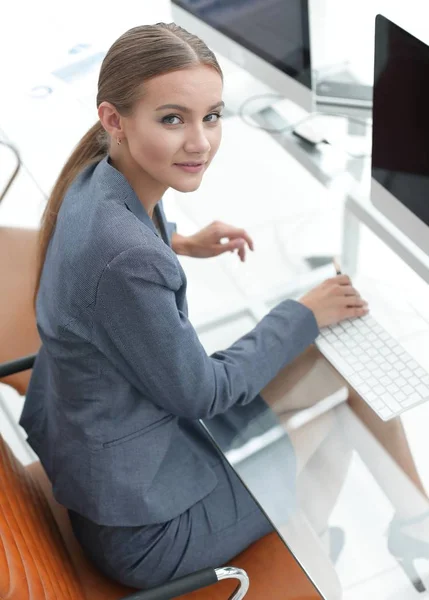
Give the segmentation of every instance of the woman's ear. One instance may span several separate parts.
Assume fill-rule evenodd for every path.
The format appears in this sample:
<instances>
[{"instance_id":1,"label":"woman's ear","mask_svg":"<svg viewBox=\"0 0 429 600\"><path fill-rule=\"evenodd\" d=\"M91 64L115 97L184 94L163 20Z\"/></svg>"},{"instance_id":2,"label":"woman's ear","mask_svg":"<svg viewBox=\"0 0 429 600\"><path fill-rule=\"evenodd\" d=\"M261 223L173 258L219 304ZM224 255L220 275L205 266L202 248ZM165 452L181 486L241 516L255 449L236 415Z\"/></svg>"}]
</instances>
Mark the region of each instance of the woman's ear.
<instances>
[{"instance_id":1,"label":"woman's ear","mask_svg":"<svg viewBox=\"0 0 429 600\"><path fill-rule=\"evenodd\" d=\"M111 103L107 102L102 102L98 108L98 115L101 123L103 127L110 136L114 139L120 138L124 133L122 127L122 120L120 115L116 109Z\"/></svg>"}]
</instances>

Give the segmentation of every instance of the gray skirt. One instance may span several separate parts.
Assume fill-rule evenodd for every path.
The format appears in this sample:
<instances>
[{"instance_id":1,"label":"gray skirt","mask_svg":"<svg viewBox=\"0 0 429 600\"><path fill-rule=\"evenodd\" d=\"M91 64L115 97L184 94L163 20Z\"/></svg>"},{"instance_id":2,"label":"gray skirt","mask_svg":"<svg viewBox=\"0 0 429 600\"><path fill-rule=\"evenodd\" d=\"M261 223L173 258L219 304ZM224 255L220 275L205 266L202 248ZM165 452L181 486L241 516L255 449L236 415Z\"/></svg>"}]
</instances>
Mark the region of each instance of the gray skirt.
<instances>
[{"instance_id":1,"label":"gray skirt","mask_svg":"<svg viewBox=\"0 0 429 600\"><path fill-rule=\"evenodd\" d=\"M226 413L206 422L206 426L217 442L217 448L201 424L182 420L181 428L194 442L200 454L204 456L216 474L218 482L214 490L182 514L166 523L128 527L99 525L70 510L69 514L74 533L89 558L108 576L123 584L141 589L149 588L206 567L218 567L224 565L254 542L274 530L273 526L247 489L263 488L257 493L271 519L278 523L276 504L281 503L280 511L285 518L292 509L295 489L295 455L286 435L269 454L260 452L249 461L245 461L236 469L246 486L225 459L223 453L242 445L254 436L259 435L277 423L260 396L245 407L234 407Z\"/></svg>"},{"instance_id":2,"label":"gray skirt","mask_svg":"<svg viewBox=\"0 0 429 600\"><path fill-rule=\"evenodd\" d=\"M216 567L222 566L252 543L273 530L269 521L229 465L223 459L214 469L219 483L212 492L181 515L170 521L162 524L134 527L117 527L98 525L76 513L68 510L73 530L88 557L108 576L125 585L142 589L153 587L166 581L209 566Z\"/></svg>"}]
</instances>

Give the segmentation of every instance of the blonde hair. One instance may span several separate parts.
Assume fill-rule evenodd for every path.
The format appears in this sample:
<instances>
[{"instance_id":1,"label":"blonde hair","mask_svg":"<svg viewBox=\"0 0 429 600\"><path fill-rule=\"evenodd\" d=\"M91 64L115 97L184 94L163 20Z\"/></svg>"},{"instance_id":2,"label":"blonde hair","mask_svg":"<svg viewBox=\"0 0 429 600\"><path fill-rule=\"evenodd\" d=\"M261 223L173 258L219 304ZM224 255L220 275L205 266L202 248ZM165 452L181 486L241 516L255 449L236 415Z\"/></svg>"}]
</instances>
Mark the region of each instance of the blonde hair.
<instances>
[{"instance_id":1,"label":"blonde hair","mask_svg":"<svg viewBox=\"0 0 429 600\"><path fill-rule=\"evenodd\" d=\"M173 23L160 23L153 25L145 25L130 29L117 39L108 51L102 63L98 81L97 107L104 101L110 102L123 117L131 114L135 103L144 95L144 82L153 77L202 63L212 67L222 76L222 72L214 54L201 39ZM35 299L39 288L41 275L49 243L54 231L58 214L64 197L68 188L77 175L89 165L101 161L109 152L110 137L98 121L82 138L64 166L54 186L43 215L39 237Z\"/></svg>"}]
</instances>

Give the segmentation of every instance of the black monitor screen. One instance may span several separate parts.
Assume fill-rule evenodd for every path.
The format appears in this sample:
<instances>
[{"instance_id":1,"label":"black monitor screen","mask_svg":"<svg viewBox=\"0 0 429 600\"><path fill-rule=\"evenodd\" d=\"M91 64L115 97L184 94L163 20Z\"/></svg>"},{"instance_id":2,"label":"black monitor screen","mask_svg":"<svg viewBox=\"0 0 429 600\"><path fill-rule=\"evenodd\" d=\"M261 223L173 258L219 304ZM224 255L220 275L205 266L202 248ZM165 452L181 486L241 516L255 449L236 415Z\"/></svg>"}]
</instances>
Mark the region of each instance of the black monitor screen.
<instances>
[{"instance_id":1,"label":"black monitor screen","mask_svg":"<svg viewBox=\"0 0 429 600\"><path fill-rule=\"evenodd\" d=\"M268 62L289 76L294 78L311 89L310 43L308 15L308 0L173 0L173 3L181 7Z\"/></svg>"},{"instance_id":2,"label":"black monitor screen","mask_svg":"<svg viewBox=\"0 0 429 600\"><path fill-rule=\"evenodd\" d=\"M377 15L376 22L373 113L373 133L372 176L420 219L429 225L429 49L427 45L381 15Z\"/></svg>"}]
</instances>

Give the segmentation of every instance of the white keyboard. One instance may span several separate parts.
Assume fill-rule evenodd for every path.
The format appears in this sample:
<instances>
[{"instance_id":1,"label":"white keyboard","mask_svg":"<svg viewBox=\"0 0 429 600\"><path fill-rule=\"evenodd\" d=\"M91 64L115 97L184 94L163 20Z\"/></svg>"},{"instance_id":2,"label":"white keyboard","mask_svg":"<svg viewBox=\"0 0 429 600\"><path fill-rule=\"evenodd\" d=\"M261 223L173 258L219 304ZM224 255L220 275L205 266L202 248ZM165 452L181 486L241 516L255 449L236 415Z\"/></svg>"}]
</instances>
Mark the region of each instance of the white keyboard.
<instances>
[{"instance_id":1,"label":"white keyboard","mask_svg":"<svg viewBox=\"0 0 429 600\"><path fill-rule=\"evenodd\" d=\"M347 381L379 416L386 421L411 408L429 399L429 373L413 359L410 355L373 317L367 315L362 318L344 321L336 325L322 329L316 341L317 347Z\"/></svg>"}]
</instances>

